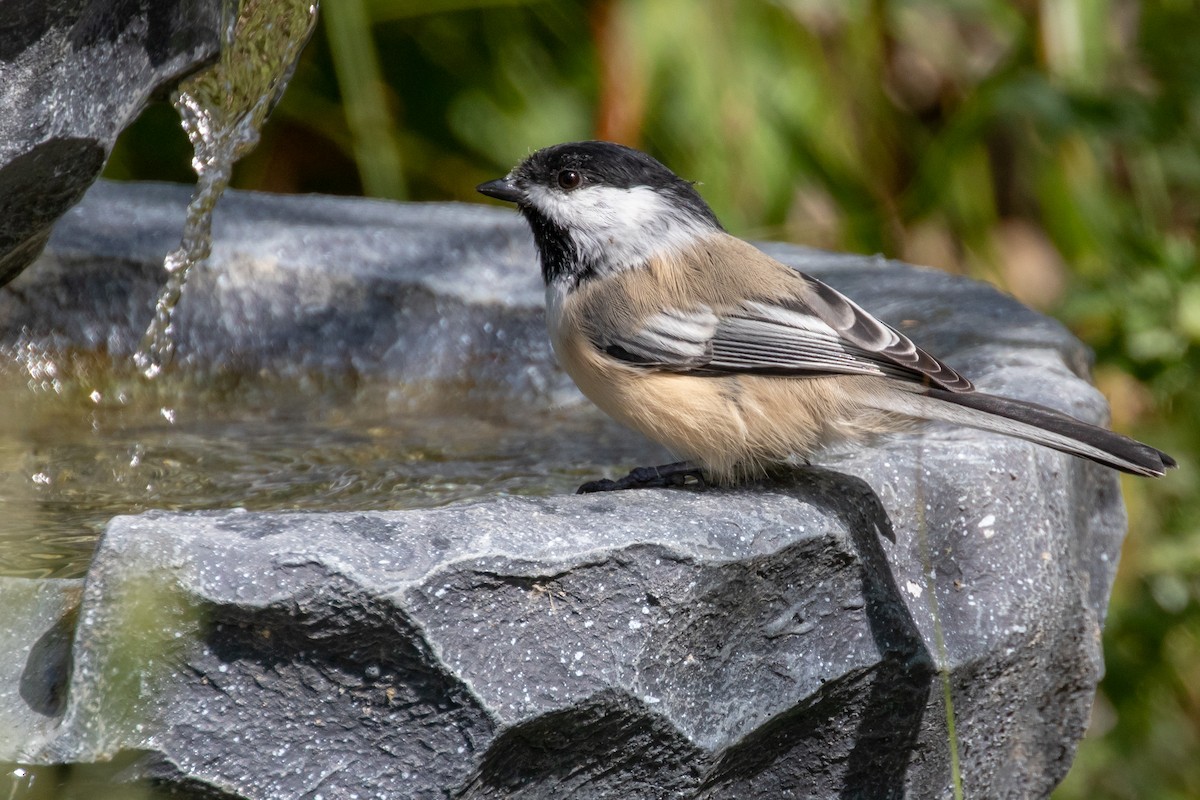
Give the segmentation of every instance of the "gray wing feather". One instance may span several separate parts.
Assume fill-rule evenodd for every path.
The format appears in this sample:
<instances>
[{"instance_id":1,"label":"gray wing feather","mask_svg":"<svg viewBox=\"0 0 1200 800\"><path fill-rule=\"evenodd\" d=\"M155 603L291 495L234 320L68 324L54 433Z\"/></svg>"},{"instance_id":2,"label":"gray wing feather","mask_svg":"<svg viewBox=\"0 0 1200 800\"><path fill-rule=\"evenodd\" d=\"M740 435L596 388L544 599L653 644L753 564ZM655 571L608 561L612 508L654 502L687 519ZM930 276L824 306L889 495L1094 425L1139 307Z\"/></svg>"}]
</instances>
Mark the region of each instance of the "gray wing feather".
<instances>
[{"instance_id":1,"label":"gray wing feather","mask_svg":"<svg viewBox=\"0 0 1200 800\"><path fill-rule=\"evenodd\" d=\"M713 339L720 321L707 306L686 311L675 309L664 311L646 320L642 328L629 332L611 330L591 336L593 343L600 349L619 359L644 366L683 371L702 368L711 360Z\"/></svg>"},{"instance_id":2,"label":"gray wing feather","mask_svg":"<svg viewBox=\"0 0 1200 800\"><path fill-rule=\"evenodd\" d=\"M793 375L847 374L876 375L935 386L953 392L972 391L972 383L827 285L809 278L812 290L807 297L791 296L785 300L753 300L718 313L706 305L687 310L671 309L648 318L641 329L628 334L611 331L593 338L593 344L613 357L642 367L699 374L734 374L739 373Z\"/></svg>"},{"instance_id":3,"label":"gray wing feather","mask_svg":"<svg viewBox=\"0 0 1200 800\"><path fill-rule=\"evenodd\" d=\"M974 388L971 382L933 356L916 346L911 340L865 311L851 300L822 282L806 276L812 291L806 304L811 312L831 325L849 342L878 359L889 361L912 372L919 382L932 384L952 392L970 392Z\"/></svg>"}]
</instances>

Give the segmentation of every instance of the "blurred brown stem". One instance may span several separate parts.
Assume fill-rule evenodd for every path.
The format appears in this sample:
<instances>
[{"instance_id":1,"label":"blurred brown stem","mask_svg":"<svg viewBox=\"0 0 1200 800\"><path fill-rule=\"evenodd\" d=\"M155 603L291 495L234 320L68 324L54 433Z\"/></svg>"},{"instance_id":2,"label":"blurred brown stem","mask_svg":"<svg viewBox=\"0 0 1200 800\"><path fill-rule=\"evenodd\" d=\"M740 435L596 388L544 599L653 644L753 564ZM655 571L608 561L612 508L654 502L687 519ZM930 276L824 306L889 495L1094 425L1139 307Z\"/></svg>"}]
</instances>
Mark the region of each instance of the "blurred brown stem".
<instances>
[{"instance_id":1,"label":"blurred brown stem","mask_svg":"<svg viewBox=\"0 0 1200 800\"><path fill-rule=\"evenodd\" d=\"M639 146L644 121L646 89L643 72L639 67L634 45L630 40L624 22L622 0L595 0L591 3L589 17L598 60L599 92L594 133L598 139L620 142L632 146Z\"/></svg>"}]
</instances>

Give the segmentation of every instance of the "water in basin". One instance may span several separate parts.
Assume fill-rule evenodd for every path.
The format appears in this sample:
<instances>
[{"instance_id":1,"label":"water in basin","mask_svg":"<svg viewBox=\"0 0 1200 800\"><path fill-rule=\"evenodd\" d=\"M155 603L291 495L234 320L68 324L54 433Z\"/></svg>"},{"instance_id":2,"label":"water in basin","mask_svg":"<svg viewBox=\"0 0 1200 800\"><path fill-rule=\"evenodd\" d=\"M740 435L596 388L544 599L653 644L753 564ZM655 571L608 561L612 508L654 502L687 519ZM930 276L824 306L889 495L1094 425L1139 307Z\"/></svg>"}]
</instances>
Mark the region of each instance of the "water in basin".
<instances>
[{"instance_id":1,"label":"water in basin","mask_svg":"<svg viewBox=\"0 0 1200 800\"><path fill-rule=\"evenodd\" d=\"M202 382L173 371L147 382L126 360L115 364L96 354L42 356L36 368L9 362L0 367L0 491L0 574L29 577L82 577L100 534L110 517L153 509L186 510L218 509L355 511L425 507L500 494L534 495L567 492L603 471L612 474L666 455L623 430L584 403L538 410L475 400L465 386L405 386L379 379L339 379L316 376L304 380L238 375Z\"/></svg>"}]
</instances>

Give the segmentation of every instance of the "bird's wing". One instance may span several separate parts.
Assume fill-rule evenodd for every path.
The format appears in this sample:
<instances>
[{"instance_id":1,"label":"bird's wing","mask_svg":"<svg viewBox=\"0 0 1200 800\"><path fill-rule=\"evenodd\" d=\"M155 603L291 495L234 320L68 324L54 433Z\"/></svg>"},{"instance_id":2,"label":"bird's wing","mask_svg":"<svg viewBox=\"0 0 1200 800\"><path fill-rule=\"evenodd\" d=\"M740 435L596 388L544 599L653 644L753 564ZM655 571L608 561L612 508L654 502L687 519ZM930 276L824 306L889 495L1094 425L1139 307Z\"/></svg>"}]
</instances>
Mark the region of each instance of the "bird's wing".
<instances>
[{"instance_id":1,"label":"bird's wing","mask_svg":"<svg viewBox=\"0 0 1200 800\"><path fill-rule=\"evenodd\" d=\"M640 328L632 332L610 330L593 332L592 344L612 357L640 367L697 374L762 374L806 376L826 374L876 375L933 386L953 392L973 391L970 381L824 283L806 277L810 291L781 298L749 300L735 306L716 309L706 304L687 309L667 309L646 318Z\"/></svg>"}]
</instances>

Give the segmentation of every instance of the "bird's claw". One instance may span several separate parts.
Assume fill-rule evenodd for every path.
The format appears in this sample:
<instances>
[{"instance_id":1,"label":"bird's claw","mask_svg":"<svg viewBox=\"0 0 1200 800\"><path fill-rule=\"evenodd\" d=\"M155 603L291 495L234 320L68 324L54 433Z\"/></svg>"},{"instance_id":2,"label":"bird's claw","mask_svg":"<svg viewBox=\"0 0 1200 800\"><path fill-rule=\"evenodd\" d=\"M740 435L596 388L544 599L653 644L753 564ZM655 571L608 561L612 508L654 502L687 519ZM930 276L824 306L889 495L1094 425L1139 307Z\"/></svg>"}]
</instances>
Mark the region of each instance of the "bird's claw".
<instances>
[{"instance_id":1,"label":"bird's claw","mask_svg":"<svg viewBox=\"0 0 1200 800\"><path fill-rule=\"evenodd\" d=\"M631 489L680 487L688 484L688 478L693 478L701 487L706 485L700 468L688 462L677 462L672 464L654 467L637 467L625 476L616 480L604 479L586 482L578 488L577 494L582 494Z\"/></svg>"}]
</instances>

